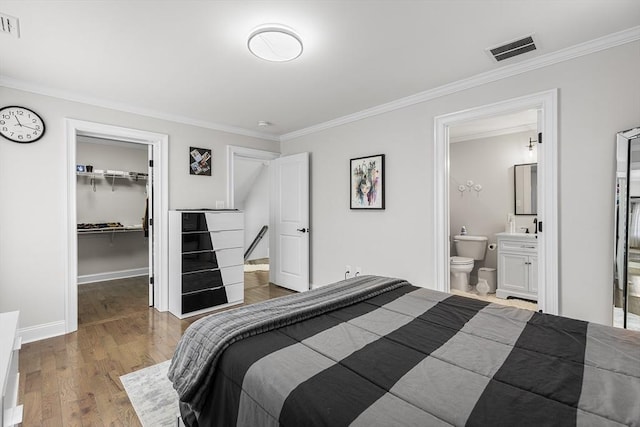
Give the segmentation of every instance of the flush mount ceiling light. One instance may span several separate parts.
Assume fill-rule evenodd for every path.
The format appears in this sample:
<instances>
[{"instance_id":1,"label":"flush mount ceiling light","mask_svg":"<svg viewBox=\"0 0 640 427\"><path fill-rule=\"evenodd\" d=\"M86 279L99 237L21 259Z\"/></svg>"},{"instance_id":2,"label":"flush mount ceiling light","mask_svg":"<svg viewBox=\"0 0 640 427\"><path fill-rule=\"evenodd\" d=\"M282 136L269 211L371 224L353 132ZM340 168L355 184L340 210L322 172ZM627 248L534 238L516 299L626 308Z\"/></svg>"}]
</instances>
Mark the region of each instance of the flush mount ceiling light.
<instances>
[{"instance_id":1,"label":"flush mount ceiling light","mask_svg":"<svg viewBox=\"0 0 640 427\"><path fill-rule=\"evenodd\" d=\"M251 33L248 40L248 48L254 55L262 59L275 62L283 62L292 60L300 56L303 50L303 45L299 36L292 29L279 25L266 25L258 28Z\"/></svg>"}]
</instances>

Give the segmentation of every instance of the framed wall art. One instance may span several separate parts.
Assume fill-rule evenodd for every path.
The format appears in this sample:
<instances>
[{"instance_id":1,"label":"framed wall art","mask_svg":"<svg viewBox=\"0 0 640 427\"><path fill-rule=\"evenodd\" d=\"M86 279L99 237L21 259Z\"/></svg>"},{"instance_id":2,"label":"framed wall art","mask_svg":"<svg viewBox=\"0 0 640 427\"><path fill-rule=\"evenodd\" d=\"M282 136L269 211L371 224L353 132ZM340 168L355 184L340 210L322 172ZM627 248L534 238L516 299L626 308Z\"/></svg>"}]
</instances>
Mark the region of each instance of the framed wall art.
<instances>
[{"instance_id":1,"label":"framed wall art","mask_svg":"<svg viewBox=\"0 0 640 427\"><path fill-rule=\"evenodd\" d=\"M355 158L350 160L350 209L385 209L384 196L384 182L385 178L384 173L384 154L380 154L366 157Z\"/></svg>"},{"instance_id":2,"label":"framed wall art","mask_svg":"<svg viewBox=\"0 0 640 427\"><path fill-rule=\"evenodd\" d=\"M211 161L212 157L210 149L207 149L192 147L189 148L190 154L189 153L190 173L192 175L198 175L211 176Z\"/></svg>"}]
</instances>

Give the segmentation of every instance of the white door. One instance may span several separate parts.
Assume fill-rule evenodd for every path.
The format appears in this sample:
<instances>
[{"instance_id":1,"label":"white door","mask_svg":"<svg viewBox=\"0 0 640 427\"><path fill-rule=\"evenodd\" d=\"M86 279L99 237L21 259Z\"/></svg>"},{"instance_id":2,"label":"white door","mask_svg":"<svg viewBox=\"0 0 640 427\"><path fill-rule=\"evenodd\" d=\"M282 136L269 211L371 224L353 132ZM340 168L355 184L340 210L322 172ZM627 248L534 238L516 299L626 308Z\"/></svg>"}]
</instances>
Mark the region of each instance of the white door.
<instances>
[{"instance_id":1,"label":"white door","mask_svg":"<svg viewBox=\"0 0 640 427\"><path fill-rule=\"evenodd\" d=\"M148 147L148 164L149 162L146 190L147 188L147 197L146 218L148 230L147 234L148 238L149 266L149 298L148 305L153 308L154 302L154 256L153 207L153 145L149 144Z\"/></svg>"},{"instance_id":2,"label":"white door","mask_svg":"<svg viewBox=\"0 0 640 427\"><path fill-rule=\"evenodd\" d=\"M272 228L275 232L275 252L273 281L277 285L300 292L309 290L309 156L307 152L294 155L286 156L273 160L271 165L272 215Z\"/></svg>"}]
</instances>

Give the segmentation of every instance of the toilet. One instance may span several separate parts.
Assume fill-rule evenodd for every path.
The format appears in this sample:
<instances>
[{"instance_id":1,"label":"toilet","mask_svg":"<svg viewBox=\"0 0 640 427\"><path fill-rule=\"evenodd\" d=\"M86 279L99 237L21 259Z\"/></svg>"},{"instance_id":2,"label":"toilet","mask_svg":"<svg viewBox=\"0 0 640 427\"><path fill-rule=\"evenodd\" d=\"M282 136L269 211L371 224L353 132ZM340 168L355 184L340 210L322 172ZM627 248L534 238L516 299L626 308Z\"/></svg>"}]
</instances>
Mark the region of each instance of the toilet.
<instances>
[{"instance_id":1,"label":"toilet","mask_svg":"<svg viewBox=\"0 0 640 427\"><path fill-rule=\"evenodd\" d=\"M472 288L469 285L469 276L474 266L474 259L466 257L452 256L450 259L450 284L451 288L466 291L468 291Z\"/></svg>"},{"instance_id":2,"label":"toilet","mask_svg":"<svg viewBox=\"0 0 640 427\"><path fill-rule=\"evenodd\" d=\"M453 237L456 250L457 256L450 256L450 288L465 291L470 291L471 289L469 278L470 274L474 267L476 261L484 260L486 252L488 238L485 236L457 235Z\"/></svg>"}]
</instances>

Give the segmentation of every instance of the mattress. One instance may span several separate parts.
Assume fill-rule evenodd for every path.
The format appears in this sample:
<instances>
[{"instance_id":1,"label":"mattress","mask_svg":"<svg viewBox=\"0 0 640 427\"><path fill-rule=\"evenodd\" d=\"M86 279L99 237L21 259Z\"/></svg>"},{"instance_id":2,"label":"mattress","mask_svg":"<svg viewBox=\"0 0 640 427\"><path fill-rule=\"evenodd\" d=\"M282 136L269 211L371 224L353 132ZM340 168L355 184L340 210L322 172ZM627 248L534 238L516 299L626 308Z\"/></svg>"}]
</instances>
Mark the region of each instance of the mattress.
<instances>
[{"instance_id":1,"label":"mattress","mask_svg":"<svg viewBox=\"0 0 640 427\"><path fill-rule=\"evenodd\" d=\"M168 374L181 399L181 412L187 426L440 426L448 425L509 426L519 425L546 426L596 425L601 426L640 425L640 334L591 323L494 304L416 287L400 279L366 276L337 283L320 289L273 300L201 319L187 329L177 348Z\"/></svg>"}]
</instances>

